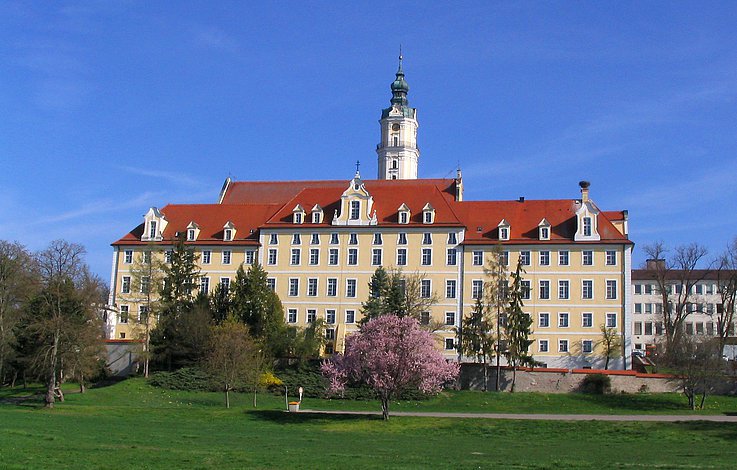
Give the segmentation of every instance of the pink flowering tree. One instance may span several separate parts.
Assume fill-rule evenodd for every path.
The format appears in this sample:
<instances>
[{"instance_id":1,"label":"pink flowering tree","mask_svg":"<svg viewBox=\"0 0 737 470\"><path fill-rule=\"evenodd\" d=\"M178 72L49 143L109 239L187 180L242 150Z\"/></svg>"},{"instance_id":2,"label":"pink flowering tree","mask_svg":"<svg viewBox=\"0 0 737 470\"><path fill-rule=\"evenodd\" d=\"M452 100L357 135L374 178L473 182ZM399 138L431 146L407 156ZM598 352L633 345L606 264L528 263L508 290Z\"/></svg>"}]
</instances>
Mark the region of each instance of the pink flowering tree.
<instances>
[{"instance_id":1,"label":"pink flowering tree","mask_svg":"<svg viewBox=\"0 0 737 470\"><path fill-rule=\"evenodd\" d=\"M383 419L387 420L389 416L389 402L403 392L409 390L418 390L424 393L438 393L442 388L443 384L457 378L459 370L458 363L448 363L435 346L433 336L428 332L421 329L416 319L409 317L400 318L394 315L382 315L368 322L356 333L346 337L345 355L337 355L322 365L322 372L329 380L329 392L334 393L344 390L348 383L362 383L373 389L381 401Z\"/></svg>"}]
</instances>

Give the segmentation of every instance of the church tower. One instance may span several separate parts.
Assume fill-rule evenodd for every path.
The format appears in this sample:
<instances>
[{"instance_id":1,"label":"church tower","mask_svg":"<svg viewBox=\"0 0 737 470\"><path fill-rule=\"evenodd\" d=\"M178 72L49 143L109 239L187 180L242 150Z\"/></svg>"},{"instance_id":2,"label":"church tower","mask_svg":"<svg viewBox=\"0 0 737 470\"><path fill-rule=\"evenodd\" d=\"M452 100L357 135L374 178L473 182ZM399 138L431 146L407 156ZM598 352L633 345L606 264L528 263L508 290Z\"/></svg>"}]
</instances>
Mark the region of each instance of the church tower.
<instances>
[{"instance_id":1,"label":"church tower","mask_svg":"<svg viewBox=\"0 0 737 470\"><path fill-rule=\"evenodd\" d=\"M404 78L404 73L402 67L402 56L400 52L398 69L396 73L396 77L391 86L392 95L390 107L382 110L382 115L380 120L381 134L381 142L377 145L378 163L378 179L388 180L395 179L418 179L418 171L419 150L417 146L417 135L418 123L416 119L416 109L409 106L407 96L409 87Z\"/></svg>"}]
</instances>

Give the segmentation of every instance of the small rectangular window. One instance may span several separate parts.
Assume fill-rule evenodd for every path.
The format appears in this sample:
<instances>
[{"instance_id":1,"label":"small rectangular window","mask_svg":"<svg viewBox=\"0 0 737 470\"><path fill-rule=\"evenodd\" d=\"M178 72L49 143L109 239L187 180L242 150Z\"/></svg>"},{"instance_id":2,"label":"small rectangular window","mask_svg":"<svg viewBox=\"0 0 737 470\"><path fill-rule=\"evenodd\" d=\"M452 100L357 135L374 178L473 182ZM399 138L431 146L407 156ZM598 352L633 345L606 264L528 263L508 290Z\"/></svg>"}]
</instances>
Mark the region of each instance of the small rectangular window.
<instances>
[{"instance_id":1,"label":"small rectangular window","mask_svg":"<svg viewBox=\"0 0 737 470\"><path fill-rule=\"evenodd\" d=\"M586 354L591 353L592 353L593 349L593 344L592 340L582 340L582 352Z\"/></svg>"},{"instance_id":2,"label":"small rectangular window","mask_svg":"<svg viewBox=\"0 0 737 470\"><path fill-rule=\"evenodd\" d=\"M617 298L617 281L615 280L607 280L606 283L606 297L608 300L612 300Z\"/></svg>"},{"instance_id":3,"label":"small rectangular window","mask_svg":"<svg viewBox=\"0 0 737 470\"><path fill-rule=\"evenodd\" d=\"M320 242L320 238L318 233L312 233L311 236L310 244L314 245L318 245Z\"/></svg>"},{"instance_id":4,"label":"small rectangular window","mask_svg":"<svg viewBox=\"0 0 737 470\"><path fill-rule=\"evenodd\" d=\"M270 236L269 240L269 244L274 245L278 244L278 237L276 233L271 233Z\"/></svg>"},{"instance_id":5,"label":"small rectangular window","mask_svg":"<svg viewBox=\"0 0 737 470\"><path fill-rule=\"evenodd\" d=\"M591 236L592 234L592 221L591 217L584 217L583 220L583 235L587 237Z\"/></svg>"},{"instance_id":6,"label":"small rectangular window","mask_svg":"<svg viewBox=\"0 0 737 470\"><path fill-rule=\"evenodd\" d=\"M430 248L423 248L422 251L421 264L424 266L430 266L432 263L432 249Z\"/></svg>"},{"instance_id":7,"label":"small rectangular window","mask_svg":"<svg viewBox=\"0 0 737 470\"><path fill-rule=\"evenodd\" d=\"M316 278L309 278L308 281L307 292L307 296L311 296L312 297L317 296L318 288L318 279Z\"/></svg>"},{"instance_id":8,"label":"small rectangular window","mask_svg":"<svg viewBox=\"0 0 737 470\"><path fill-rule=\"evenodd\" d=\"M407 238L406 233L400 232L398 235L398 239L397 244L400 245L406 245L407 243Z\"/></svg>"},{"instance_id":9,"label":"small rectangular window","mask_svg":"<svg viewBox=\"0 0 737 470\"><path fill-rule=\"evenodd\" d=\"M349 236L349 245L358 245L357 233L350 233Z\"/></svg>"},{"instance_id":10,"label":"small rectangular window","mask_svg":"<svg viewBox=\"0 0 737 470\"><path fill-rule=\"evenodd\" d=\"M481 251L473 251L473 257L472 261L473 265L478 266L484 265L483 264L483 252Z\"/></svg>"},{"instance_id":11,"label":"small rectangular window","mask_svg":"<svg viewBox=\"0 0 737 470\"><path fill-rule=\"evenodd\" d=\"M583 280L582 283L582 298L588 300L593 299L593 280Z\"/></svg>"},{"instance_id":12,"label":"small rectangular window","mask_svg":"<svg viewBox=\"0 0 737 470\"><path fill-rule=\"evenodd\" d=\"M376 245L382 245L383 242L382 235L381 233L374 233L373 240L373 244Z\"/></svg>"},{"instance_id":13,"label":"small rectangular window","mask_svg":"<svg viewBox=\"0 0 737 470\"><path fill-rule=\"evenodd\" d=\"M445 338L445 342L444 340L445 346L445 350L454 350L455 348L455 343L453 338Z\"/></svg>"},{"instance_id":14,"label":"small rectangular window","mask_svg":"<svg viewBox=\"0 0 737 470\"><path fill-rule=\"evenodd\" d=\"M372 265L375 266L380 266L382 263L382 249L380 248L376 248L372 249Z\"/></svg>"},{"instance_id":15,"label":"small rectangular window","mask_svg":"<svg viewBox=\"0 0 737 470\"><path fill-rule=\"evenodd\" d=\"M269 249L267 263L269 265L276 265L277 263L277 249Z\"/></svg>"},{"instance_id":16,"label":"small rectangular window","mask_svg":"<svg viewBox=\"0 0 737 470\"><path fill-rule=\"evenodd\" d=\"M250 265L254 264L256 251L252 250L247 250L245 253L245 264Z\"/></svg>"},{"instance_id":17,"label":"small rectangular window","mask_svg":"<svg viewBox=\"0 0 737 470\"><path fill-rule=\"evenodd\" d=\"M446 298L452 299L456 298L456 280L446 280Z\"/></svg>"},{"instance_id":18,"label":"small rectangular window","mask_svg":"<svg viewBox=\"0 0 737 470\"><path fill-rule=\"evenodd\" d=\"M313 323L316 319L316 310L314 309L307 309L306 312L306 323Z\"/></svg>"},{"instance_id":19,"label":"small rectangular window","mask_svg":"<svg viewBox=\"0 0 737 470\"><path fill-rule=\"evenodd\" d=\"M593 314L591 313L583 313L582 316L582 327L588 328L593 327Z\"/></svg>"},{"instance_id":20,"label":"small rectangular window","mask_svg":"<svg viewBox=\"0 0 737 470\"><path fill-rule=\"evenodd\" d=\"M539 298L542 300L548 300L550 297L550 281L546 280L540 280L539 283Z\"/></svg>"},{"instance_id":21,"label":"small rectangular window","mask_svg":"<svg viewBox=\"0 0 737 470\"><path fill-rule=\"evenodd\" d=\"M200 292L206 296L209 292L209 278L207 277L201 277L200 280Z\"/></svg>"},{"instance_id":22,"label":"small rectangular window","mask_svg":"<svg viewBox=\"0 0 737 470\"><path fill-rule=\"evenodd\" d=\"M267 278L267 285L271 291L275 291L276 289L276 279L274 278Z\"/></svg>"},{"instance_id":23,"label":"small rectangular window","mask_svg":"<svg viewBox=\"0 0 737 470\"><path fill-rule=\"evenodd\" d=\"M586 266L590 266L593 265L593 252L590 250L586 250L582 251L582 264Z\"/></svg>"},{"instance_id":24,"label":"small rectangular window","mask_svg":"<svg viewBox=\"0 0 737 470\"><path fill-rule=\"evenodd\" d=\"M457 244L457 236L455 232L450 232L448 235L448 239L447 244L453 245Z\"/></svg>"},{"instance_id":25,"label":"small rectangular window","mask_svg":"<svg viewBox=\"0 0 737 470\"><path fill-rule=\"evenodd\" d=\"M568 328L569 326L569 314L567 313L558 313L559 317L558 326L560 328Z\"/></svg>"},{"instance_id":26,"label":"small rectangular window","mask_svg":"<svg viewBox=\"0 0 737 470\"><path fill-rule=\"evenodd\" d=\"M542 266L546 266L550 265L550 252L548 251L540 251L539 256L539 264Z\"/></svg>"},{"instance_id":27,"label":"small rectangular window","mask_svg":"<svg viewBox=\"0 0 737 470\"><path fill-rule=\"evenodd\" d=\"M334 297L337 296L337 283L338 279L336 278L328 278L327 281L327 288L326 295L330 297Z\"/></svg>"},{"instance_id":28,"label":"small rectangular window","mask_svg":"<svg viewBox=\"0 0 737 470\"><path fill-rule=\"evenodd\" d=\"M557 263L561 266L568 266L569 264L569 251L565 250L563 250L558 252L559 256L559 263Z\"/></svg>"},{"instance_id":29,"label":"small rectangular window","mask_svg":"<svg viewBox=\"0 0 737 470\"><path fill-rule=\"evenodd\" d=\"M568 340L559 340L559 352L563 353L567 353L568 351Z\"/></svg>"},{"instance_id":30,"label":"small rectangular window","mask_svg":"<svg viewBox=\"0 0 737 470\"><path fill-rule=\"evenodd\" d=\"M640 284L635 284L634 287L634 294L638 295L642 294L642 285Z\"/></svg>"},{"instance_id":31,"label":"small rectangular window","mask_svg":"<svg viewBox=\"0 0 737 470\"><path fill-rule=\"evenodd\" d=\"M319 263L319 254L320 252L318 248L314 248L310 249L310 257L309 261L310 265L318 265Z\"/></svg>"},{"instance_id":32,"label":"small rectangular window","mask_svg":"<svg viewBox=\"0 0 737 470\"><path fill-rule=\"evenodd\" d=\"M432 212L430 211L425 211L424 216L424 223L427 224L431 224L432 222Z\"/></svg>"},{"instance_id":33,"label":"small rectangular window","mask_svg":"<svg viewBox=\"0 0 737 470\"><path fill-rule=\"evenodd\" d=\"M356 283L357 283L356 279L347 279L346 282L346 297L351 298L355 298L356 296Z\"/></svg>"},{"instance_id":34,"label":"small rectangular window","mask_svg":"<svg viewBox=\"0 0 737 470\"><path fill-rule=\"evenodd\" d=\"M447 255L446 264L450 266L452 266L456 265L457 261L457 252L455 248L448 248L447 251Z\"/></svg>"},{"instance_id":35,"label":"small rectangular window","mask_svg":"<svg viewBox=\"0 0 737 470\"><path fill-rule=\"evenodd\" d=\"M483 280L473 280L472 283L472 298L475 299L481 299L483 294Z\"/></svg>"},{"instance_id":36,"label":"small rectangular window","mask_svg":"<svg viewBox=\"0 0 737 470\"><path fill-rule=\"evenodd\" d=\"M424 311L420 313L420 324L423 325L429 325L430 321L430 312Z\"/></svg>"},{"instance_id":37,"label":"small rectangular window","mask_svg":"<svg viewBox=\"0 0 737 470\"><path fill-rule=\"evenodd\" d=\"M407 265L407 249L403 248L399 248L398 250L397 248L397 265L399 266L403 266Z\"/></svg>"},{"instance_id":38,"label":"small rectangular window","mask_svg":"<svg viewBox=\"0 0 737 470\"><path fill-rule=\"evenodd\" d=\"M121 305L120 307L119 318L119 322L122 323L128 323L129 313L129 306L127 305Z\"/></svg>"},{"instance_id":39,"label":"small rectangular window","mask_svg":"<svg viewBox=\"0 0 737 470\"><path fill-rule=\"evenodd\" d=\"M231 251L229 250L227 250L222 252L222 264L227 265L231 263Z\"/></svg>"},{"instance_id":40,"label":"small rectangular window","mask_svg":"<svg viewBox=\"0 0 737 470\"><path fill-rule=\"evenodd\" d=\"M548 343L549 345L548 340L544 340L540 339L538 343L539 349L538 347L539 352L545 353L548 352L549 348Z\"/></svg>"},{"instance_id":41,"label":"small rectangular window","mask_svg":"<svg viewBox=\"0 0 737 470\"><path fill-rule=\"evenodd\" d=\"M328 264L334 266L334 265L338 265L338 262L339 252L337 248L333 248L329 249L329 255Z\"/></svg>"},{"instance_id":42,"label":"small rectangular window","mask_svg":"<svg viewBox=\"0 0 737 470\"><path fill-rule=\"evenodd\" d=\"M530 255L530 251L526 250L524 250L520 252L520 256L521 264L525 266L529 266L531 263Z\"/></svg>"},{"instance_id":43,"label":"small rectangular window","mask_svg":"<svg viewBox=\"0 0 737 470\"><path fill-rule=\"evenodd\" d=\"M335 245L339 244L339 242L338 233L331 233L330 236L330 243L331 245Z\"/></svg>"},{"instance_id":44,"label":"small rectangular window","mask_svg":"<svg viewBox=\"0 0 737 470\"><path fill-rule=\"evenodd\" d=\"M520 282L521 288L521 293L522 299L526 299L527 300L531 298L531 281L527 280L523 280Z\"/></svg>"},{"instance_id":45,"label":"small rectangular window","mask_svg":"<svg viewBox=\"0 0 737 470\"><path fill-rule=\"evenodd\" d=\"M129 276L123 276L122 279L121 293L126 294L130 293L131 287L131 277Z\"/></svg>"},{"instance_id":46,"label":"small rectangular window","mask_svg":"<svg viewBox=\"0 0 737 470\"><path fill-rule=\"evenodd\" d=\"M355 310L346 310L345 313L345 323L347 324L351 324L355 323Z\"/></svg>"},{"instance_id":47,"label":"small rectangular window","mask_svg":"<svg viewBox=\"0 0 737 470\"><path fill-rule=\"evenodd\" d=\"M289 291L288 295L294 297L299 295L299 279L297 278L290 278L289 281Z\"/></svg>"},{"instance_id":48,"label":"small rectangular window","mask_svg":"<svg viewBox=\"0 0 737 470\"><path fill-rule=\"evenodd\" d=\"M422 279L421 282L421 286L420 297L423 298L430 298L431 296L431 280L427 279Z\"/></svg>"},{"instance_id":49,"label":"small rectangular window","mask_svg":"<svg viewBox=\"0 0 737 470\"><path fill-rule=\"evenodd\" d=\"M358 220L360 217L360 201L355 200L350 202L350 219L353 220Z\"/></svg>"},{"instance_id":50,"label":"small rectangular window","mask_svg":"<svg viewBox=\"0 0 737 470\"><path fill-rule=\"evenodd\" d=\"M426 244L432 244L432 238L431 233L426 233L428 232L424 233L423 234L422 244L428 245Z\"/></svg>"},{"instance_id":51,"label":"small rectangular window","mask_svg":"<svg viewBox=\"0 0 737 470\"><path fill-rule=\"evenodd\" d=\"M607 250L606 253L606 265L613 266L617 264L617 255L616 251L612 250Z\"/></svg>"},{"instance_id":52,"label":"small rectangular window","mask_svg":"<svg viewBox=\"0 0 737 470\"><path fill-rule=\"evenodd\" d=\"M539 316L539 321L538 323L539 327L544 328L548 328L550 325L549 321L550 323L549 313L540 313Z\"/></svg>"},{"instance_id":53,"label":"small rectangular window","mask_svg":"<svg viewBox=\"0 0 737 470\"><path fill-rule=\"evenodd\" d=\"M350 265L357 265L358 263L358 249L356 248L350 248L348 251L348 255L347 264Z\"/></svg>"},{"instance_id":54,"label":"small rectangular window","mask_svg":"<svg viewBox=\"0 0 737 470\"><path fill-rule=\"evenodd\" d=\"M558 284L559 289L558 298L562 300L569 299L569 281L565 280L560 280Z\"/></svg>"},{"instance_id":55,"label":"small rectangular window","mask_svg":"<svg viewBox=\"0 0 737 470\"><path fill-rule=\"evenodd\" d=\"M297 248L293 248L291 251L290 265L294 265L295 266L300 265L301 259L301 249Z\"/></svg>"},{"instance_id":56,"label":"small rectangular window","mask_svg":"<svg viewBox=\"0 0 737 470\"><path fill-rule=\"evenodd\" d=\"M301 244L301 235L298 233L294 233L292 239L292 243L293 245L297 245Z\"/></svg>"},{"instance_id":57,"label":"small rectangular window","mask_svg":"<svg viewBox=\"0 0 737 470\"><path fill-rule=\"evenodd\" d=\"M499 261L502 266L508 266L509 264L509 252L507 251L502 251L499 255Z\"/></svg>"},{"instance_id":58,"label":"small rectangular window","mask_svg":"<svg viewBox=\"0 0 737 470\"><path fill-rule=\"evenodd\" d=\"M131 264L133 260L133 251L131 250L125 250L124 255L124 263L127 264Z\"/></svg>"},{"instance_id":59,"label":"small rectangular window","mask_svg":"<svg viewBox=\"0 0 737 470\"><path fill-rule=\"evenodd\" d=\"M606 327L609 328L616 328L617 326L617 314L615 313L607 313L606 316Z\"/></svg>"},{"instance_id":60,"label":"small rectangular window","mask_svg":"<svg viewBox=\"0 0 737 470\"><path fill-rule=\"evenodd\" d=\"M225 229L224 232L224 241L231 241L232 239L232 229ZM190 239L194 239L194 230L191 230L192 238Z\"/></svg>"},{"instance_id":61,"label":"small rectangular window","mask_svg":"<svg viewBox=\"0 0 737 470\"><path fill-rule=\"evenodd\" d=\"M290 323L296 323L297 321L297 309L290 308L289 310L288 308L287 322Z\"/></svg>"}]
</instances>

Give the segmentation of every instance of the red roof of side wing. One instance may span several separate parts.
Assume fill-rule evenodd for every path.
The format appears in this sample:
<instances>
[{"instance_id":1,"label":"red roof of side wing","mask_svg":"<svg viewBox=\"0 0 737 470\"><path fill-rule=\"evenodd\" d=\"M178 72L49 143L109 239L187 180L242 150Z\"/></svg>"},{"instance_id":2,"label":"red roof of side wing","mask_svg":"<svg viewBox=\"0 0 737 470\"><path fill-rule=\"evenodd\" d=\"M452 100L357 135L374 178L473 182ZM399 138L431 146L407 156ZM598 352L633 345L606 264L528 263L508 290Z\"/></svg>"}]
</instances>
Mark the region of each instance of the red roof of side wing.
<instances>
[{"instance_id":1,"label":"red roof of side wing","mask_svg":"<svg viewBox=\"0 0 737 470\"><path fill-rule=\"evenodd\" d=\"M299 193L307 188L343 188L347 185L345 181L335 180L326 180L322 181L317 180L313 181L285 181L263 182L230 182L226 188L220 204L277 204L282 205L289 201Z\"/></svg>"},{"instance_id":2,"label":"red roof of side wing","mask_svg":"<svg viewBox=\"0 0 737 470\"><path fill-rule=\"evenodd\" d=\"M548 243L552 244L572 241L576 231L575 215L581 204L575 200L527 200L523 201L472 201L455 203L454 209L467 229L464 244L485 244L498 242L498 225L504 219L510 224L510 239L504 243ZM619 232L607 218L605 212L600 212L598 218L598 231L601 239L598 243L632 243ZM541 241L539 237L538 226L544 217L551 225L550 241Z\"/></svg>"},{"instance_id":3,"label":"red roof of side wing","mask_svg":"<svg viewBox=\"0 0 737 470\"><path fill-rule=\"evenodd\" d=\"M212 245L217 244L258 244L258 228L266 222L281 206L280 204L188 204L184 205L168 205L160 210L168 222L163 234L164 240L174 240L177 232L184 233L191 222L195 222L200 227L200 232L196 241L187 243ZM140 239L143 232L143 223L112 245L146 245ZM223 241L223 232L224 226L228 221L232 222L236 231L233 241Z\"/></svg>"}]
</instances>

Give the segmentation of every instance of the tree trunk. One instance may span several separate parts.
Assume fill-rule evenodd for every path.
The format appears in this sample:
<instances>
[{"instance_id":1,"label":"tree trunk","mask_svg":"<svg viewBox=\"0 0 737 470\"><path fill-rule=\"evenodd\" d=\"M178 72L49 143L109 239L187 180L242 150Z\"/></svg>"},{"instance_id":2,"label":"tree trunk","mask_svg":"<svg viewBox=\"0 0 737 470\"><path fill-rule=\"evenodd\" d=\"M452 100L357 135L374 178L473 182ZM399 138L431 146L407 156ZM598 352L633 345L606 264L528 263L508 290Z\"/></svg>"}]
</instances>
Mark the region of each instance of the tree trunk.
<instances>
[{"instance_id":1,"label":"tree trunk","mask_svg":"<svg viewBox=\"0 0 737 470\"><path fill-rule=\"evenodd\" d=\"M512 385L511 383L510 393L514 393L515 389L516 379L516 366L513 365L512 368L513 372Z\"/></svg>"},{"instance_id":2,"label":"tree trunk","mask_svg":"<svg viewBox=\"0 0 737 470\"><path fill-rule=\"evenodd\" d=\"M484 379L482 391L486 392L487 390L488 376L488 370L487 363L486 359L484 359L483 366L483 381Z\"/></svg>"},{"instance_id":3,"label":"tree trunk","mask_svg":"<svg viewBox=\"0 0 737 470\"><path fill-rule=\"evenodd\" d=\"M45 407L49 408L53 408L55 400L55 394L57 374L57 355L59 338L58 336L58 332L55 332L53 344L49 360L50 364L48 374L46 395L45 396Z\"/></svg>"},{"instance_id":4,"label":"tree trunk","mask_svg":"<svg viewBox=\"0 0 737 470\"><path fill-rule=\"evenodd\" d=\"M230 408L229 393L229 389L227 386L225 389L225 398L226 408L228 409Z\"/></svg>"},{"instance_id":5,"label":"tree trunk","mask_svg":"<svg viewBox=\"0 0 737 470\"><path fill-rule=\"evenodd\" d=\"M254 386L253 403L253 407L256 408L257 406L257 390L258 384L255 384Z\"/></svg>"},{"instance_id":6,"label":"tree trunk","mask_svg":"<svg viewBox=\"0 0 737 470\"><path fill-rule=\"evenodd\" d=\"M608 367L610 359L609 353L608 355L607 353L605 365L605 370L608 370Z\"/></svg>"},{"instance_id":7,"label":"tree trunk","mask_svg":"<svg viewBox=\"0 0 737 470\"><path fill-rule=\"evenodd\" d=\"M387 420L389 419L389 399L384 397L381 398L382 412L382 419L386 421Z\"/></svg>"}]
</instances>

